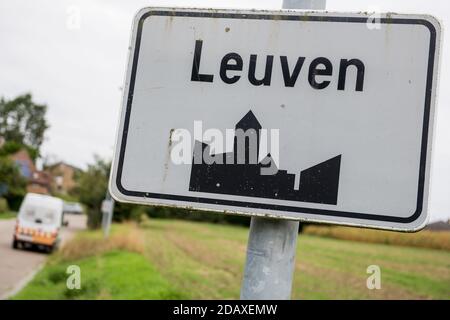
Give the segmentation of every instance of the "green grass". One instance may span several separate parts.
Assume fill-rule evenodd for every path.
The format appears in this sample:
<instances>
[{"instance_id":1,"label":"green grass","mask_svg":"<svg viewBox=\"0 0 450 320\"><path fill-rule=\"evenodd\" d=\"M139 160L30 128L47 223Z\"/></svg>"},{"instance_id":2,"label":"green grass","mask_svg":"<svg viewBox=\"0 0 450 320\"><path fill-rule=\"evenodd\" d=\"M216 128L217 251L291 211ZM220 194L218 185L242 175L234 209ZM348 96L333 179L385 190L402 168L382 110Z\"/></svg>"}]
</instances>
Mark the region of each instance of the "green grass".
<instances>
[{"instance_id":1,"label":"green grass","mask_svg":"<svg viewBox=\"0 0 450 320\"><path fill-rule=\"evenodd\" d=\"M152 219L137 227L122 225L114 227L114 235L107 244L101 241L100 232L84 232L60 252L51 257L47 265L26 288L14 298L20 299L42 298L59 299L73 298L86 299L142 299L186 298L191 299L238 299L245 258L248 228L171 220L158 220ZM308 235L299 235L292 298L297 299L450 299L450 251L348 241ZM82 290L78 292L68 291L65 287L65 268L70 264L78 264L82 270ZM370 290L366 288L367 267L374 264L381 268L381 290ZM90 253L87 257L82 255L88 248Z\"/></svg>"},{"instance_id":2,"label":"green grass","mask_svg":"<svg viewBox=\"0 0 450 320\"><path fill-rule=\"evenodd\" d=\"M296 263L292 296L295 299L450 299L450 252L441 250L395 246L391 245L347 241L309 235L300 235L298 241ZM160 273L171 280L176 286L192 292L192 298L203 299L238 299L245 258L245 253L248 234L248 228L220 225L164 220L151 220L143 227L146 244L145 254L155 265ZM381 290L370 290L366 288L367 267L373 264L379 265L381 269Z\"/></svg>"},{"instance_id":3,"label":"green grass","mask_svg":"<svg viewBox=\"0 0 450 320\"><path fill-rule=\"evenodd\" d=\"M11 219L16 218L17 214L17 212L11 211L7 211L5 212L0 212L0 220L5 219Z\"/></svg>"},{"instance_id":4,"label":"green grass","mask_svg":"<svg viewBox=\"0 0 450 320\"><path fill-rule=\"evenodd\" d=\"M189 298L173 289L167 280L162 277L144 257L136 253L121 251L111 251L100 255L68 262L49 263L32 281L29 285L18 294L13 299L172 299ZM69 265L78 265L81 270L81 289L68 289L66 285L67 275L66 270Z\"/></svg>"}]
</instances>

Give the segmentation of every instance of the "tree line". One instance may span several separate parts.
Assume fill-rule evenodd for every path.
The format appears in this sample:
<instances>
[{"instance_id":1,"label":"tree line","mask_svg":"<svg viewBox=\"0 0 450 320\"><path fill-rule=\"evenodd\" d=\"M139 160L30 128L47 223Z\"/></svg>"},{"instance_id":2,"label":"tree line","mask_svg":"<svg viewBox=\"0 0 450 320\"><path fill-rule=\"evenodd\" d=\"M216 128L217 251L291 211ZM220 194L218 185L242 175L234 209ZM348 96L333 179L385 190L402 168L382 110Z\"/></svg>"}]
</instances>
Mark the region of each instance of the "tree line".
<instances>
[{"instance_id":1,"label":"tree line","mask_svg":"<svg viewBox=\"0 0 450 320\"><path fill-rule=\"evenodd\" d=\"M20 150L25 149L34 161L40 156L40 148L44 140L44 133L49 127L45 117L47 106L43 104L39 104L34 102L31 94L27 93L11 99L0 98L0 198L3 205L1 209L5 211L10 207L16 211L26 191L26 180L21 174L19 168L10 156Z\"/></svg>"}]
</instances>

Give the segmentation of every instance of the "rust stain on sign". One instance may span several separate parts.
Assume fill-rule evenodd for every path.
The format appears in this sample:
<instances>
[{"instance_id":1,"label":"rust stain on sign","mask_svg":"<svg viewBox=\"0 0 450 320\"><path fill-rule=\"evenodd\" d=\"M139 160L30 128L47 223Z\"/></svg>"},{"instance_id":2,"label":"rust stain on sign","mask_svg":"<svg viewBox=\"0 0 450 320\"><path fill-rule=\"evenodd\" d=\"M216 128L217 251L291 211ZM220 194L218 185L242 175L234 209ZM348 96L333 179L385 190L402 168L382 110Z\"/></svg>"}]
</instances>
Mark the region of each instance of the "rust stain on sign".
<instances>
[{"instance_id":1,"label":"rust stain on sign","mask_svg":"<svg viewBox=\"0 0 450 320\"><path fill-rule=\"evenodd\" d=\"M166 156L164 164L164 169L163 180L163 184L165 181L167 176L169 165L170 155L172 148L173 140L172 140L175 129L173 128L171 128L169 134L169 138Z\"/></svg>"}]
</instances>

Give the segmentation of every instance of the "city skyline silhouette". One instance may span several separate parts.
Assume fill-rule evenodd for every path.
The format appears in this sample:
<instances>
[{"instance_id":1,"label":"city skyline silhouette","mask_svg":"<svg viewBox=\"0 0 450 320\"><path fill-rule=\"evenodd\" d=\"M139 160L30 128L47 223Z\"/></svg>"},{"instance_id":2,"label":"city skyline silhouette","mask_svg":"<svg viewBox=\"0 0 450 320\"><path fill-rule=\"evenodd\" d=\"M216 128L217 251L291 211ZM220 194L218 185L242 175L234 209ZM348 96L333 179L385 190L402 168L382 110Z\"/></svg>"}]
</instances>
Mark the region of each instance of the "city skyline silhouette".
<instances>
[{"instance_id":1,"label":"city skyline silhouette","mask_svg":"<svg viewBox=\"0 0 450 320\"><path fill-rule=\"evenodd\" d=\"M276 166L269 152L262 160L258 162L261 125L251 110L245 116L238 121L235 127L235 132L241 130L249 134L245 136L239 136L235 134L233 152L220 153L213 156L216 161L211 163L206 163L203 154L209 154L209 145L199 141L195 141L189 186L189 191L256 197L336 205L338 197L341 155L338 155L299 172L300 176L299 183L295 186L295 174L280 169L274 170L274 174L261 174L262 170L271 166ZM251 139L256 140L256 149L250 145ZM244 148L238 151L240 141ZM244 137L244 141L237 140Z\"/></svg>"}]
</instances>

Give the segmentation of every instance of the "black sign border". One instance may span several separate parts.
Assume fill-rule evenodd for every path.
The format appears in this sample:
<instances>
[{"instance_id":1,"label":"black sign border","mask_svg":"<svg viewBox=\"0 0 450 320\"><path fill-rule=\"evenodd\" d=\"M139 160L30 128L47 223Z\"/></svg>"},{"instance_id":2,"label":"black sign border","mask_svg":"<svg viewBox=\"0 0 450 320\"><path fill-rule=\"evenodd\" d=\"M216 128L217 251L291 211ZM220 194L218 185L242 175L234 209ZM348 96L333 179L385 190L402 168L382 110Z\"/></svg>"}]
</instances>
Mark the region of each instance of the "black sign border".
<instances>
[{"instance_id":1,"label":"black sign border","mask_svg":"<svg viewBox=\"0 0 450 320\"><path fill-rule=\"evenodd\" d=\"M409 217L400 217L352 212L338 211L301 207L251 202L176 195L126 190L121 183L123 166L134 88L143 24L146 18L150 16L174 16L208 18L246 19L267 20L280 20L305 21L305 15L279 14L275 15L255 13L245 13L193 11L176 11L152 10L142 15L139 20L134 51L130 81L127 98L127 105L122 135L116 179L116 187L122 194L129 196L188 202L230 206L248 208L264 209L287 212L349 218L388 222L402 223L406 224L413 222L419 218L423 209L423 202L427 155L428 135L430 115L436 44L436 30L433 24L425 19L391 18L380 18L378 22L382 24L401 24L422 25L428 28L430 32L430 39L425 98L425 106L422 131L422 139L420 159L417 204L414 214ZM367 23L369 18L359 17L352 17L307 15L307 21L328 22L363 23Z\"/></svg>"}]
</instances>

